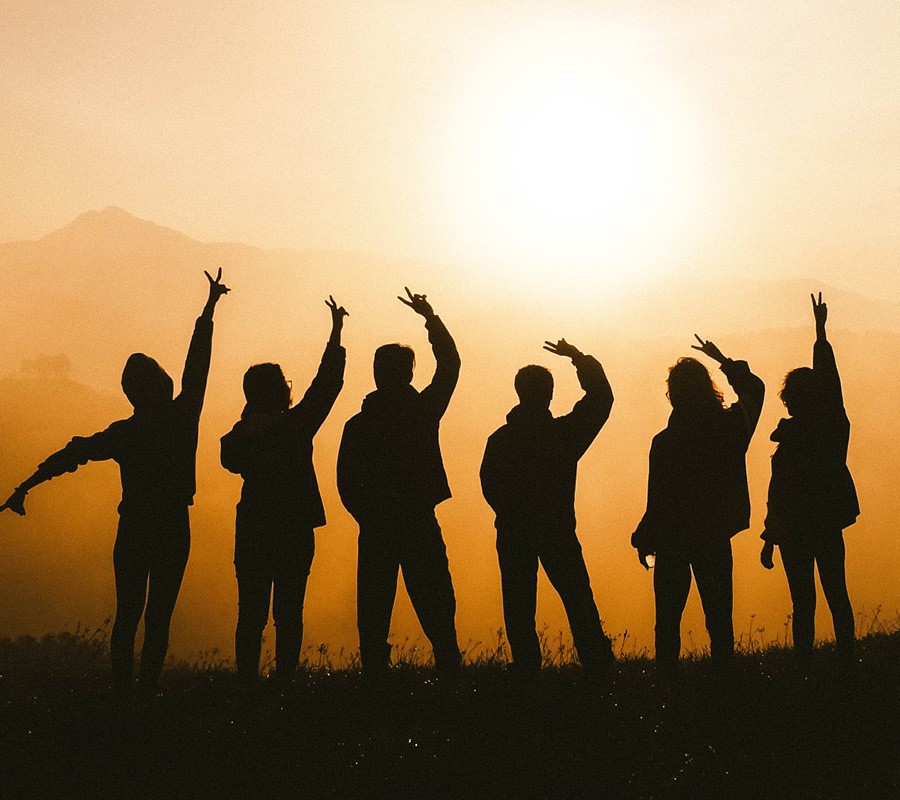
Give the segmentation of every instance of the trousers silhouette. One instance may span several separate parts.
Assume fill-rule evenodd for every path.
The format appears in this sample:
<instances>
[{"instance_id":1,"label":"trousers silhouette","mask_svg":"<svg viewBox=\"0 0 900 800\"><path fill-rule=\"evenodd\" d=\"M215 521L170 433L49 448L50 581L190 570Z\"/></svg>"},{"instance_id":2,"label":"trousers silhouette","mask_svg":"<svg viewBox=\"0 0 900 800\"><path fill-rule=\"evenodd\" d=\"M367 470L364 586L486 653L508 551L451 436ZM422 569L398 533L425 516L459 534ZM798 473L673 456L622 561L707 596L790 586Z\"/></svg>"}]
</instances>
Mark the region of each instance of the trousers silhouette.
<instances>
[{"instance_id":1,"label":"trousers silhouette","mask_svg":"<svg viewBox=\"0 0 900 800\"><path fill-rule=\"evenodd\" d=\"M402 570L405 585L424 632L433 647L436 666L442 669L453 669L461 662L455 627L456 602L444 543L439 526L433 511L428 510L408 519L396 519L382 523L365 522L360 525L358 556L358 623L360 642L360 653L363 669L370 674L382 673L389 668L391 647L388 641L391 616L397 588L398 572Z\"/></svg>"},{"instance_id":2,"label":"trousers silhouette","mask_svg":"<svg viewBox=\"0 0 900 800\"><path fill-rule=\"evenodd\" d=\"M123 515L120 519L113 557L117 603L115 619L110 645L113 674L117 685L124 687L131 681L136 633L142 614L145 628L141 659L140 678L142 686L149 688L155 684L162 669L167 650L171 617L177 600L190 549L189 513L186 506L158 515Z\"/></svg>"},{"instance_id":3,"label":"trousers silhouette","mask_svg":"<svg viewBox=\"0 0 900 800\"><path fill-rule=\"evenodd\" d=\"M574 529L549 531L515 530L500 527L498 531L497 549L501 574L504 621L515 667L525 671L538 671L541 665L541 649L535 626L538 561L542 564L546 574L564 604L580 661L586 670L604 666L612 659L611 645L603 630L580 545Z\"/></svg>"},{"instance_id":4,"label":"trousers silhouette","mask_svg":"<svg viewBox=\"0 0 900 800\"><path fill-rule=\"evenodd\" d=\"M276 632L276 673L279 679L290 679L296 669L300 656L303 633L303 610L306 588L315 549L314 532L310 529L281 543L276 550L236 561L239 612L235 638L237 670L241 679L251 683L257 679L261 651L262 635L269 618L270 604Z\"/></svg>"},{"instance_id":5,"label":"trousers silhouette","mask_svg":"<svg viewBox=\"0 0 900 800\"><path fill-rule=\"evenodd\" d=\"M842 529L834 529L826 533L805 539L796 539L778 545L787 577L793 606L792 629L795 651L799 658L806 659L811 655L814 641L814 620L816 605L816 594L814 571L817 566L824 594L832 616L838 652L847 659L853 652L855 632L854 616L846 584L845 569L845 548Z\"/></svg>"},{"instance_id":6,"label":"trousers silhouette","mask_svg":"<svg viewBox=\"0 0 900 800\"><path fill-rule=\"evenodd\" d=\"M656 611L655 640L657 666L670 670L677 668L681 646L680 623L690 590L692 575L696 581L711 642L711 654L714 664L722 665L733 655L734 639L732 616L733 598L732 568L733 562L730 539L724 536L706 539L700 547L687 545L676 548L660 548L657 553L653 579Z\"/></svg>"}]
</instances>

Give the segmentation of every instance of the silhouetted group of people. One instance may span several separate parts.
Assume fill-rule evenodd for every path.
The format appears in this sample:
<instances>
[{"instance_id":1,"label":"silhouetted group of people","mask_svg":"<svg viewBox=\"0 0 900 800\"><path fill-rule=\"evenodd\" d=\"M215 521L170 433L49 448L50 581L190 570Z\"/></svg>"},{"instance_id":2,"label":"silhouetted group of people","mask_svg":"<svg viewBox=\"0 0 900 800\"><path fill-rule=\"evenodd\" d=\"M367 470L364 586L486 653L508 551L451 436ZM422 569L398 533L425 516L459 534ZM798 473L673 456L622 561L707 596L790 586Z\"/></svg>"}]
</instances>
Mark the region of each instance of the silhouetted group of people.
<instances>
[{"instance_id":1,"label":"silhouetted group of people","mask_svg":"<svg viewBox=\"0 0 900 800\"><path fill-rule=\"evenodd\" d=\"M415 352L404 344L383 344L374 355L375 389L345 426L336 463L339 497L358 524L357 618L363 676L377 681L391 668L389 629L400 571L440 673L455 673L462 663L455 625L455 594L436 506L451 496L440 447L439 428L458 381L461 361L453 338L424 295L409 292L399 300L423 317L436 362L434 378L422 392L412 386ZM114 460L120 465L122 490L114 560L117 607L110 645L116 687L130 691L135 634L142 615L146 624L140 671L140 689L152 693L165 660L170 623L190 550L189 506L193 504L198 427L211 359L214 308L227 289L219 270L194 329L177 397L171 379L154 359L138 352L127 359L121 385L135 413L88 438L78 437L45 460L0 507L23 515L25 495L37 485L94 460ZM751 524L745 457L761 413L766 388L745 362L728 359L712 342L699 339L694 348L716 361L739 399L727 408L707 368L694 357L681 358L668 372L668 395L673 409L666 427L653 438L650 455L647 509L631 539L643 567L654 566L656 660L660 671L676 671L680 652L680 622L694 575L701 598L715 667L726 666L733 653L731 538ZM604 633L576 530L575 489L578 463L610 416L614 397L601 363L562 339L544 349L572 360L584 394L569 414L555 418L549 410L554 386L551 371L536 365L523 366L514 379L519 402L487 443L480 472L483 495L495 513L504 618L514 674L530 679L540 670L542 653L535 627L538 563L542 566L565 606L578 656L586 675L603 678L615 658ZM255 364L243 376L246 403L240 419L221 441L221 464L244 479L237 511L234 559L239 606L235 645L238 676L249 685L258 679L262 634L271 613L276 627L275 678L290 682L300 659L306 586L315 550L314 530L327 521L313 465L313 441L342 389L346 355L340 339L346 310L329 297L332 328L317 374L299 402L292 405L291 386L277 363ZM854 621L845 580L843 531L860 513L855 490L846 462L849 430L835 359L826 335L827 308L820 296L812 301L816 328L813 365L788 372L780 395L790 415L777 426L761 562L770 569L778 545L792 597L794 648L799 659L807 660L813 648L816 565L833 618L839 654L848 661L853 655Z\"/></svg>"}]
</instances>

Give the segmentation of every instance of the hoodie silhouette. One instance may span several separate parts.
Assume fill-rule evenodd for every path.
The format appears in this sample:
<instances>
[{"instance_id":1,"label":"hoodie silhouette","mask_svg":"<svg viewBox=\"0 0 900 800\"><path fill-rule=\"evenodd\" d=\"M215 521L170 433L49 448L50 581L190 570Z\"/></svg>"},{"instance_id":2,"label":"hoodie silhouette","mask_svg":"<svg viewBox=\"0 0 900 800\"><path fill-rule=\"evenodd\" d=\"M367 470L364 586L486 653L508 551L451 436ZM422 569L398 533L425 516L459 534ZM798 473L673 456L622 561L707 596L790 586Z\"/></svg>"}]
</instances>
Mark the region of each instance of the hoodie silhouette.
<instances>
[{"instance_id":1,"label":"hoodie silhouette","mask_svg":"<svg viewBox=\"0 0 900 800\"><path fill-rule=\"evenodd\" d=\"M268 621L270 601L276 629L276 676L283 682L289 681L296 671L302 644L305 590L315 550L314 529L326 523L324 509L313 465L313 439L330 412L342 388L346 356L340 340L345 310L329 298L332 317L332 331L316 375L302 399L291 408L290 388L277 364L259 364L249 368L243 379L247 403L239 421L221 440L221 463L229 471L243 475L244 482L237 512L234 562L238 584L239 613L235 639L237 670L244 684L257 682L262 634Z\"/></svg>"},{"instance_id":2,"label":"hoodie silhouette","mask_svg":"<svg viewBox=\"0 0 900 800\"><path fill-rule=\"evenodd\" d=\"M546 342L545 350L571 358L585 394L569 414L554 419L549 409L553 388L552 374L536 364L525 367L516 375L516 389L521 402L507 414L507 423L489 437L480 470L482 493L496 514L497 548L501 574L504 620L515 668L521 675L534 674L541 667L541 652L535 625L538 562L543 565L545 572L564 603L579 657L584 669L599 674L614 660L609 639L604 634L578 538L574 505L577 464L609 417L613 401L612 391L601 365L591 356L583 354L563 339L555 344Z\"/></svg>"},{"instance_id":3,"label":"hoodie silhouette","mask_svg":"<svg viewBox=\"0 0 900 800\"><path fill-rule=\"evenodd\" d=\"M813 368L802 367L787 373L781 395L790 416L780 421L770 438L778 444L773 456L761 560L765 568L772 568L773 546L778 545L787 577L793 605L792 626L795 652L799 659L807 661L813 650L816 595L814 572L817 565L822 586L832 616L839 655L846 661L852 660L855 634L854 618L846 583L843 529L853 524L860 512L855 486L846 463L851 424L844 408L841 383L833 350L826 333L827 308L820 295L812 300L817 335L813 350Z\"/></svg>"},{"instance_id":4,"label":"hoodie silhouette","mask_svg":"<svg viewBox=\"0 0 900 800\"><path fill-rule=\"evenodd\" d=\"M365 674L376 677L390 667L389 627L400 569L419 620L433 648L437 668L454 671L461 662L455 627L455 597L442 534L433 509L451 495L439 446L439 426L458 381L460 361L454 341L424 296L407 291L409 299L398 298L424 317L437 366L432 382L420 392L411 386L415 358L410 348L392 343L377 349L374 364L376 390L365 398L361 411L346 423L338 456L337 475L340 498L359 524L357 602L361 662Z\"/></svg>"},{"instance_id":5,"label":"hoodie silhouette","mask_svg":"<svg viewBox=\"0 0 900 800\"><path fill-rule=\"evenodd\" d=\"M189 510L196 490L195 468L199 419L202 411L211 356L214 308L219 298L230 290L221 281L221 268L215 279L205 272L210 285L208 301L195 325L183 372L181 393L173 398L173 381L154 359L138 352L129 357L123 370L122 389L134 407L134 414L91 436L74 438L61 450L48 457L28 479L21 484L3 506L24 515L24 498L32 488L92 461L113 460L119 463L122 487L118 529L113 556L116 591L116 614L110 644L114 678L119 689L127 690L131 684L136 630L143 615L145 626L140 678L142 692L152 692L161 671L167 650L170 621L176 603L190 548Z\"/></svg>"}]
</instances>

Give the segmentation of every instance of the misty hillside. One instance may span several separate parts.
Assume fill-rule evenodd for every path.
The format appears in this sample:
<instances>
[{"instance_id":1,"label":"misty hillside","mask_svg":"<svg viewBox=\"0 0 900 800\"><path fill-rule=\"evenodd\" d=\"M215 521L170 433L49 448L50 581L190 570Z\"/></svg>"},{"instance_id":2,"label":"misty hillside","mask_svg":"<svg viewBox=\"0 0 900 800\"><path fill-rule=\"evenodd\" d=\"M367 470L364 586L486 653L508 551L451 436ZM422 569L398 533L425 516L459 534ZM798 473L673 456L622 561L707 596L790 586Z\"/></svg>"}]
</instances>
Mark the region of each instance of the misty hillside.
<instances>
[{"instance_id":1,"label":"misty hillside","mask_svg":"<svg viewBox=\"0 0 900 800\"><path fill-rule=\"evenodd\" d=\"M88 213L41 240L0 245L0 270L6 291L0 295L0 492L12 487L52 450L130 413L117 382L129 353L141 350L157 357L178 382L191 329L206 297L203 269L221 265L232 292L218 306L211 378L201 426L192 554L173 626L173 647L181 654L214 647L230 652L236 605L232 557L234 509L241 482L218 466L218 442L242 411L241 376L249 363L280 361L297 394L310 381L328 334L329 317L323 301L331 292L351 313L345 327L348 361L346 386L316 441L316 460L330 524L319 532L307 603L307 640L355 646L355 526L336 497L334 470L340 431L372 386L371 355L378 343L395 340L411 343L418 353L417 386L428 381L433 365L421 321L394 298L404 285L427 293L457 339L464 364L460 384L442 427L443 448L454 497L439 508L458 596L460 642L490 642L500 624L500 593L491 515L480 494L477 473L485 441L515 402L512 375L526 362L551 366L558 382L553 411L564 414L579 395L574 369L541 349L542 341L563 336L603 361L617 397L610 420L581 463L578 500L579 530L602 616L613 634L627 629L645 645L652 641L653 598L650 577L638 566L628 539L644 508L649 440L667 422L666 368L690 351L694 332L716 340L726 354L747 360L768 385L766 407L748 456L754 526L735 540L735 622L738 633L754 626L779 631L790 608L782 572L764 573L756 562L773 443L767 439L783 412L776 393L787 369L811 362L812 329L808 292L821 289L830 305L831 327L853 429L849 461L859 489L864 514L848 535L848 580L856 609L900 608L896 576L900 558L900 510L896 488L900 465L900 426L895 409L900 387L900 324L893 306L811 282L695 284L688 279L587 311L587 295L567 309L483 290L469 275L436 265L386 262L357 254L267 251L243 245L203 243L115 209ZM113 464L88 466L34 491L25 520L0 514L0 539L9 550L0 570L0 635L58 630L63 623L96 623L113 611L111 561L118 487ZM565 628L561 604L542 582L539 622ZM402 591L394 624L399 637L420 635ZM703 640L701 615L694 597L684 621ZM822 603L819 632L831 633Z\"/></svg>"}]
</instances>

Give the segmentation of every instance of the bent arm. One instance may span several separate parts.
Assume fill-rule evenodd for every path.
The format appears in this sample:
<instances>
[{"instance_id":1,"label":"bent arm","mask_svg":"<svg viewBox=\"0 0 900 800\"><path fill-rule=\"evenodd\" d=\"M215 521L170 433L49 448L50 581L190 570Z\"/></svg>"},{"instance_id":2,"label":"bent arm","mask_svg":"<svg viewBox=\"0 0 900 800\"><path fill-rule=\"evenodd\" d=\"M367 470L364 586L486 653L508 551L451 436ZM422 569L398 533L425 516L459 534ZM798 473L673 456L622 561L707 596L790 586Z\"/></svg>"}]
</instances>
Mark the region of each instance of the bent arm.
<instances>
[{"instance_id":1,"label":"bent arm","mask_svg":"<svg viewBox=\"0 0 900 800\"><path fill-rule=\"evenodd\" d=\"M588 448L609 417L614 399L612 389L602 366L596 358L590 355L579 353L572 357L572 363L576 367L578 380L585 394L575 405L570 413L561 418L562 423L568 430L573 442L579 451L579 456Z\"/></svg>"},{"instance_id":2,"label":"bent arm","mask_svg":"<svg viewBox=\"0 0 900 800\"><path fill-rule=\"evenodd\" d=\"M328 341L316 375L302 398L288 413L293 419L307 423L315 433L321 427L331 410L343 386L346 357L346 349L332 338Z\"/></svg>"},{"instance_id":3,"label":"bent arm","mask_svg":"<svg viewBox=\"0 0 900 800\"><path fill-rule=\"evenodd\" d=\"M429 404L438 420L445 413L458 381L461 363L460 357L453 339L440 317L433 315L426 318L425 324L436 363L436 370L431 383L422 393L424 401Z\"/></svg>"},{"instance_id":4,"label":"bent arm","mask_svg":"<svg viewBox=\"0 0 900 800\"><path fill-rule=\"evenodd\" d=\"M760 417L765 396L765 384L759 377L752 373L747 362L742 360L725 359L721 364L721 369L738 398L737 405L744 417L746 423L748 441L754 432Z\"/></svg>"},{"instance_id":5,"label":"bent arm","mask_svg":"<svg viewBox=\"0 0 900 800\"><path fill-rule=\"evenodd\" d=\"M89 437L74 437L65 447L46 458L38 467L35 472L19 485L4 505L0 509L9 508L20 514L24 514L24 499L26 494L36 486L68 472L73 472L80 466L92 461L106 460L114 457L114 436L112 427Z\"/></svg>"}]
</instances>

